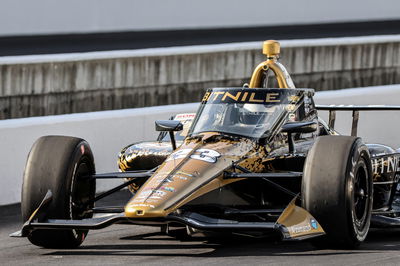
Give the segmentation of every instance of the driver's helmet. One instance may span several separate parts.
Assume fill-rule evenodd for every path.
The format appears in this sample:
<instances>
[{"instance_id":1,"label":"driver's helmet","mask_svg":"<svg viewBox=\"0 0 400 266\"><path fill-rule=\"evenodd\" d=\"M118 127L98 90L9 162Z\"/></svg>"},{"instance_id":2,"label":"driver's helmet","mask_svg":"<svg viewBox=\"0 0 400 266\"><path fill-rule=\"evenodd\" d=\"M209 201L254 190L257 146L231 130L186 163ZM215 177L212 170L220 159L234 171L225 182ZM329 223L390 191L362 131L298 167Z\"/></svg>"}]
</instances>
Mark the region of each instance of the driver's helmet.
<instances>
[{"instance_id":1,"label":"driver's helmet","mask_svg":"<svg viewBox=\"0 0 400 266\"><path fill-rule=\"evenodd\" d=\"M239 122L245 124L254 125L258 123L266 114L266 109L263 105L259 104L244 104L242 108L240 109L239 114Z\"/></svg>"}]
</instances>

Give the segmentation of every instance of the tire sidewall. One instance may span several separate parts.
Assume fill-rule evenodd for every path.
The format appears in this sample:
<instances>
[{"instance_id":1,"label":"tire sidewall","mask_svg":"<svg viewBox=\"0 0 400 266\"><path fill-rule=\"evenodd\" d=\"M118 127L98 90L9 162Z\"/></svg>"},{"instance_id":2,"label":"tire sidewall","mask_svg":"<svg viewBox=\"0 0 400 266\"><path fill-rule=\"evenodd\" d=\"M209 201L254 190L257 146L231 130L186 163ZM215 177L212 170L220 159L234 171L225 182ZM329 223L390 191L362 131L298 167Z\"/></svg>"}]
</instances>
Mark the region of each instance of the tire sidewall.
<instances>
[{"instance_id":1,"label":"tire sidewall","mask_svg":"<svg viewBox=\"0 0 400 266\"><path fill-rule=\"evenodd\" d=\"M93 156L89 146L86 141L81 141L76 147L71 156L70 162L65 178L65 184L64 186L65 190L64 195L66 195L63 208L65 211L63 218L72 220L76 218L76 214L73 213L72 206L73 194L79 184L77 173L78 168L80 163L84 161L89 164L93 161ZM73 238L76 239L78 245L83 242L89 230L68 230L69 233L72 234ZM93 165L89 165L91 174L95 173L94 163ZM95 181L91 190L94 189L91 192L94 198L95 190ZM91 215L84 217L86 218L90 218L93 216ZM62 204L62 202L59 203Z\"/></svg>"},{"instance_id":2,"label":"tire sidewall","mask_svg":"<svg viewBox=\"0 0 400 266\"><path fill-rule=\"evenodd\" d=\"M348 223L349 233L350 234L356 245L364 241L367 235L369 230L371 217L373 192L372 177L371 162L369 152L366 146L362 144L361 140L357 139L354 144L347 163L345 187L346 203L346 209L349 225ZM366 211L366 216L363 222L361 227L358 226L357 218L353 206L354 185L357 172L360 168L364 168L367 173L369 181L367 184L368 188L368 197Z\"/></svg>"}]
</instances>

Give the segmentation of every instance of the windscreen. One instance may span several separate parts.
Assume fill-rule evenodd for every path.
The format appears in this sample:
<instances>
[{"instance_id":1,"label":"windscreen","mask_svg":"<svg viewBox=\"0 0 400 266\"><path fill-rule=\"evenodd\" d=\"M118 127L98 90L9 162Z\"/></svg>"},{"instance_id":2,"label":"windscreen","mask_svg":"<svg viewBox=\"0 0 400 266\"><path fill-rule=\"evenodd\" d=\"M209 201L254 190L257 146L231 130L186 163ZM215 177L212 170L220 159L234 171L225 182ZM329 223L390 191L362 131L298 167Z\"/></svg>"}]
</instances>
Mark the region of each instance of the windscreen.
<instances>
[{"instance_id":1,"label":"windscreen","mask_svg":"<svg viewBox=\"0 0 400 266\"><path fill-rule=\"evenodd\" d=\"M193 135L205 132L220 132L254 138L266 137L285 122L292 116L294 116L304 92L296 89L261 89L236 88L232 89L212 89L207 91L203 99L189 134Z\"/></svg>"}]
</instances>

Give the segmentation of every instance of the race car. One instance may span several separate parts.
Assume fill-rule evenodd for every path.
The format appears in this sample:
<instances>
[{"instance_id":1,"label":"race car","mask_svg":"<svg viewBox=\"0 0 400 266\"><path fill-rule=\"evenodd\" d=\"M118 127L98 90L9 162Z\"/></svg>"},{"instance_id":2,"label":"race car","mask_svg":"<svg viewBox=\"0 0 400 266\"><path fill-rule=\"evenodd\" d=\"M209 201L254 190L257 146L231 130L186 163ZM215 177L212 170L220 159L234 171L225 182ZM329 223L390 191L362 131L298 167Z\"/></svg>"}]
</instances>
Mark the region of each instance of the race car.
<instances>
[{"instance_id":1,"label":"race car","mask_svg":"<svg viewBox=\"0 0 400 266\"><path fill-rule=\"evenodd\" d=\"M43 136L35 142L29 154L23 179L21 207L24 226L11 236L27 237L34 245L50 248L75 248L83 242L89 230L103 228L116 223L159 226L167 234L174 228L183 228L187 235L236 234L254 236L263 236L279 233L285 241L309 239L316 247L333 246L354 248L364 241L371 227L400 227L399 165L400 151L381 144L365 144L357 135L358 112L364 110L400 110L400 106L316 106L313 99L314 90L295 88L293 81L283 65L278 62L280 47L277 41L265 41L262 50L268 59L255 68L249 84L234 88L213 88L206 91L196 114L184 114L182 119L155 121L156 130L164 133L159 139L160 143L134 144L122 149L118 159L120 172L99 174L95 172L95 165L89 144L84 139L62 136ZM129 201L118 207L96 207L95 202L127 186L133 194ZM353 110L352 136L340 135L334 128L336 110ZM125 183L96 195L96 179L121 178ZM279 88L265 88L267 74L271 70L275 75ZM328 124L318 117L317 109L330 111ZM183 120L186 115L186 130L177 146L175 133L184 129ZM169 144L162 142L168 132Z\"/></svg>"}]
</instances>

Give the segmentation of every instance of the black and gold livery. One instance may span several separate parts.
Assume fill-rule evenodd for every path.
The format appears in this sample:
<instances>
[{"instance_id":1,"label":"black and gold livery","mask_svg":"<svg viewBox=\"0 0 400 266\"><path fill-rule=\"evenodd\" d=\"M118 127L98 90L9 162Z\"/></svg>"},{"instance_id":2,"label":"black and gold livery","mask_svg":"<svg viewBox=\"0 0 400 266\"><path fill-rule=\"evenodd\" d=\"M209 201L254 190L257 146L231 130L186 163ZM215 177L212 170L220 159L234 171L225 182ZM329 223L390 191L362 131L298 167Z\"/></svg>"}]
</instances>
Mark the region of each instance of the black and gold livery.
<instances>
[{"instance_id":1,"label":"black and gold livery","mask_svg":"<svg viewBox=\"0 0 400 266\"><path fill-rule=\"evenodd\" d=\"M48 247L55 247L49 234L49 240L39 241L40 234L35 233L50 230L77 232L103 228L114 223L159 225L167 234L173 228L182 228L190 235L222 232L231 234L264 235L280 233L284 240L304 239L313 238L316 245L320 243L356 247L364 240L370 227L400 227L400 193L399 189L400 167L400 151L380 144L364 144L357 134L358 112L364 110L400 110L397 106L314 106L313 89L297 89L283 65L278 62L280 47L277 41L265 41L263 51L267 59L256 67L249 84L235 88L215 88L207 90L196 114L179 114L172 120L156 121L156 129L162 132L157 141L132 144L123 149L118 158L120 172L101 174L87 173L66 175L73 180L94 180L102 178L119 178L126 180L123 184L106 192L79 200L79 194L75 195L76 185L71 186L71 197L64 203L69 206L80 206L72 211L73 217L54 217L51 203L57 200L51 188L41 187L42 194L30 192L32 188L24 186L22 192L44 200L29 207L36 210L27 218L22 230L12 235L28 237L33 244ZM95 207L95 201L128 186L133 196L128 202L118 207ZM342 110L353 111L352 136L343 136L334 130L335 113ZM264 88L267 71L273 71L280 88ZM330 111L330 118L328 124L318 117L317 109ZM24 180L29 180L33 165L28 164ZM90 214L90 218L75 219L81 213ZM82 243L75 239L69 246L76 246Z\"/></svg>"}]
</instances>

